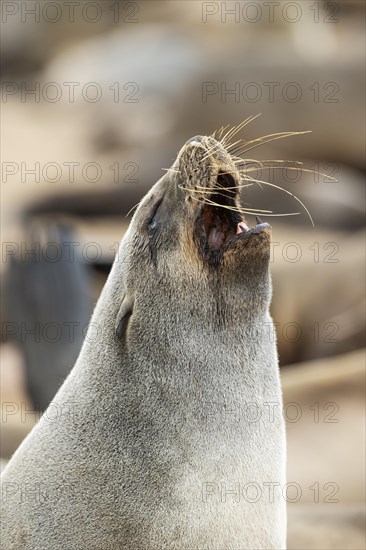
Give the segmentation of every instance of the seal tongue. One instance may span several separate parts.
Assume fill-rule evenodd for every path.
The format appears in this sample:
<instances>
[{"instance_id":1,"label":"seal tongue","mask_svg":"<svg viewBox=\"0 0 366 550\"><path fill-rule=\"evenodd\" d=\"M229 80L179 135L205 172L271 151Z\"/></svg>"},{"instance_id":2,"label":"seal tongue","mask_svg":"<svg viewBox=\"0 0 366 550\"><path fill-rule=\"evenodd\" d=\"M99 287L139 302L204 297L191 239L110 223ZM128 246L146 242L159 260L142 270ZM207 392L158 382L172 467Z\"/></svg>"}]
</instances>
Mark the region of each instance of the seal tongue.
<instances>
[{"instance_id":1,"label":"seal tongue","mask_svg":"<svg viewBox=\"0 0 366 550\"><path fill-rule=\"evenodd\" d=\"M215 249L219 249L223 244L225 241L225 233L219 229L215 227L213 228L212 228L209 234L208 240L211 248Z\"/></svg>"},{"instance_id":2,"label":"seal tongue","mask_svg":"<svg viewBox=\"0 0 366 550\"><path fill-rule=\"evenodd\" d=\"M237 226L236 233L237 235L243 232L246 232L250 230L248 226L245 222L239 222Z\"/></svg>"}]
</instances>

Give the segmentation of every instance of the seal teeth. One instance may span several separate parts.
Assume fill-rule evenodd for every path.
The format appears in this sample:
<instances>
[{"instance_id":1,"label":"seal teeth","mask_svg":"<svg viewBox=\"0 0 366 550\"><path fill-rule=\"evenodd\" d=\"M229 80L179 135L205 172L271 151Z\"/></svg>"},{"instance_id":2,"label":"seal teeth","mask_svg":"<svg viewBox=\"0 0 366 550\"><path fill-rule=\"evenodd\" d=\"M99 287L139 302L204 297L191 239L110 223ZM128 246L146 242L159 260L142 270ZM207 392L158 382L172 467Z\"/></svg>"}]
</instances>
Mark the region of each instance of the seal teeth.
<instances>
[{"instance_id":1,"label":"seal teeth","mask_svg":"<svg viewBox=\"0 0 366 550\"><path fill-rule=\"evenodd\" d=\"M256 220L257 224L262 224L263 222L259 216L256 216Z\"/></svg>"},{"instance_id":2,"label":"seal teeth","mask_svg":"<svg viewBox=\"0 0 366 550\"><path fill-rule=\"evenodd\" d=\"M240 222L239 224L238 222L236 233L237 235L243 232L246 232L250 230L248 226L245 222Z\"/></svg>"}]
</instances>

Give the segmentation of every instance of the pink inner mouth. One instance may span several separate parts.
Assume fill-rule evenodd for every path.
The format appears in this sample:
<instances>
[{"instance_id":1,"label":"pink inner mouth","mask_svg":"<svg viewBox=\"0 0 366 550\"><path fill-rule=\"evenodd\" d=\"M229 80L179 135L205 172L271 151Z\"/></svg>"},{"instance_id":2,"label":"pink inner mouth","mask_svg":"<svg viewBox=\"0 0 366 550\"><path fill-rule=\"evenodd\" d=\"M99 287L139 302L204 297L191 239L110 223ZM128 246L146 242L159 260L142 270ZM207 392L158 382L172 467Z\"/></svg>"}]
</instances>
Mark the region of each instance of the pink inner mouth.
<instances>
[{"instance_id":1,"label":"pink inner mouth","mask_svg":"<svg viewBox=\"0 0 366 550\"><path fill-rule=\"evenodd\" d=\"M213 187L213 193L211 198L212 204L205 204L203 208L203 227L209 251L214 252L219 250L234 237L242 234L253 233L258 233L261 229L256 230L259 224L264 223L257 216L257 225L251 229L245 221L238 208L238 192L234 193L232 189L236 190L236 183L232 178L224 174L219 174L217 187Z\"/></svg>"},{"instance_id":2,"label":"pink inner mouth","mask_svg":"<svg viewBox=\"0 0 366 550\"><path fill-rule=\"evenodd\" d=\"M223 245L233 237L245 233L258 233L269 224L264 224L260 218L256 216L257 225L251 229L246 222L242 220L234 225L226 215L226 212L215 207L206 206L204 210L204 224L208 246L211 251L216 251L223 247Z\"/></svg>"}]
</instances>

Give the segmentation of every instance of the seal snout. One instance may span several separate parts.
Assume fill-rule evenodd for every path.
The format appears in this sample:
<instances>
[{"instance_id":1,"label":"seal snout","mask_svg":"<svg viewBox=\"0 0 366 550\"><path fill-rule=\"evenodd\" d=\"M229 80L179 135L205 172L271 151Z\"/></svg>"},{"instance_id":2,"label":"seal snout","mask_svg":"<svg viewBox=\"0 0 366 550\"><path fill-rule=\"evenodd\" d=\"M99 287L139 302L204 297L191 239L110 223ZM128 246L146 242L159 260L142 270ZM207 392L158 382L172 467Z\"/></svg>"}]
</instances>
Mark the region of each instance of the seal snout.
<instances>
[{"instance_id":1,"label":"seal snout","mask_svg":"<svg viewBox=\"0 0 366 550\"><path fill-rule=\"evenodd\" d=\"M187 194L188 199L192 205L193 212L196 217L195 230L195 240L199 242L202 254L206 256L210 256L216 260L221 253L239 240L248 241L259 235L270 234L271 229L269 224L263 222L258 217L256 226L251 228L247 225L244 215L243 209L240 204L240 197L241 179L234 160L221 142L216 140L212 137L197 135L187 140L178 157L181 186Z\"/></svg>"},{"instance_id":2,"label":"seal snout","mask_svg":"<svg viewBox=\"0 0 366 550\"><path fill-rule=\"evenodd\" d=\"M191 144L195 142L201 143L203 136L197 135L191 138L186 141L185 145L187 145Z\"/></svg>"}]
</instances>

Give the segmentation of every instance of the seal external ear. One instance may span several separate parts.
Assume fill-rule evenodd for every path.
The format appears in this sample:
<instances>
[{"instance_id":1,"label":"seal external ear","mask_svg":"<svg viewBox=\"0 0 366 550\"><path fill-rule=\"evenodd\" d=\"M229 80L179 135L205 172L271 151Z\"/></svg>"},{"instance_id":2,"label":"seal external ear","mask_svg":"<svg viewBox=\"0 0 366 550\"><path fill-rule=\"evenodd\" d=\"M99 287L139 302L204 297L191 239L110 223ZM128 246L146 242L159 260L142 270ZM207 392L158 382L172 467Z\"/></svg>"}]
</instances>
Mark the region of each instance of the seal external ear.
<instances>
[{"instance_id":1,"label":"seal external ear","mask_svg":"<svg viewBox=\"0 0 366 550\"><path fill-rule=\"evenodd\" d=\"M118 338L122 339L123 336L127 328L129 318L132 315L134 302L132 295L125 294L122 300L122 302L117 315L115 327L115 331Z\"/></svg>"}]
</instances>

